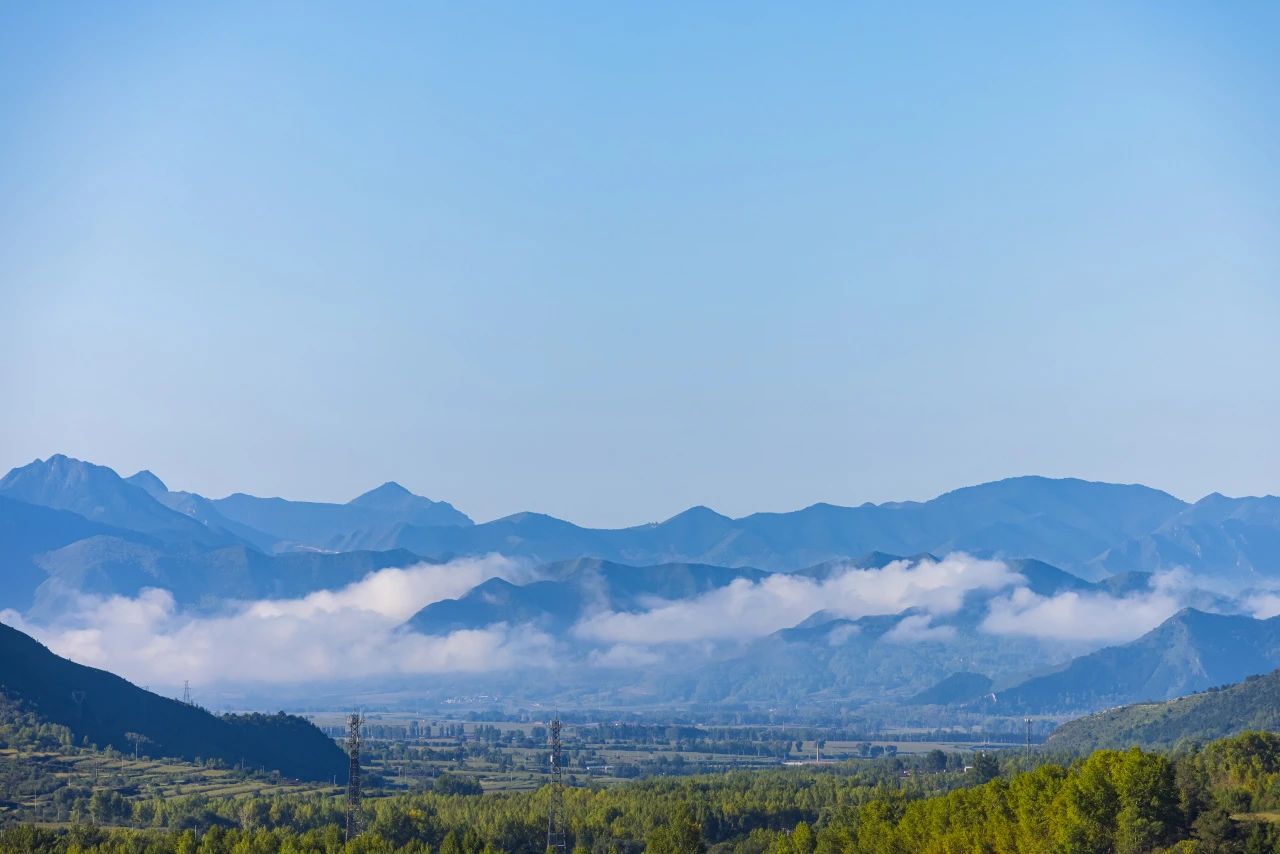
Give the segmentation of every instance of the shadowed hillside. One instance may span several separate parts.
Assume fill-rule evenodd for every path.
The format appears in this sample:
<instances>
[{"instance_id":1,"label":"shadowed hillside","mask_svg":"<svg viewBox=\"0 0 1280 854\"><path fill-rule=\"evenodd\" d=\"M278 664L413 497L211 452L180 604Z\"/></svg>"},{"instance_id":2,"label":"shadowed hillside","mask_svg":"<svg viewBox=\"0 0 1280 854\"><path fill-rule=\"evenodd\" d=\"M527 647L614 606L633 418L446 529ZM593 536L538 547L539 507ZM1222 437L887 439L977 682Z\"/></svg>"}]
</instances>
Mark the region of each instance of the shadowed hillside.
<instances>
[{"instance_id":1,"label":"shadowed hillside","mask_svg":"<svg viewBox=\"0 0 1280 854\"><path fill-rule=\"evenodd\" d=\"M0 623L0 691L6 699L37 715L41 719L68 727L76 739L133 753L135 746L128 733L146 737L138 746L140 754L194 759L218 759L230 765L276 770L287 776L316 781L345 776L346 764L342 750L308 721L288 714L216 716L202 709L148 692L109 672L76 664L55 654L25 634Z\"/></svg>"}]
</instances>

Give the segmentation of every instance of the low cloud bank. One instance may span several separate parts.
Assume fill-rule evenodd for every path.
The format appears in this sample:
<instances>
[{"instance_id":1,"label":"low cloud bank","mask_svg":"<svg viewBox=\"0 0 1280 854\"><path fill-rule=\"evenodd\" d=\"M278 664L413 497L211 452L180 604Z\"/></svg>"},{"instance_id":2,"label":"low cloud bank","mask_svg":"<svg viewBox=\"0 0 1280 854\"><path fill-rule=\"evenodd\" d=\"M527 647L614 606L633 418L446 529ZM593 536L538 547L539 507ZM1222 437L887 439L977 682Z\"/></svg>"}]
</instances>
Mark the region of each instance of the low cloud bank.
<instances>
[{"instance_id":1,"label":"low cloud bank","mask_svg":"<svg viewBox=\"0 0 1280 854\"><path fill-rule=\"evenodd\" d=\"M940 561L898 561L879 569L850 568L821 579L779 573L756 582L744 579L692 599L657 603L651 609L637 613L606 611L582 620L573 630L579 638L597 643L617 644L630 651L676 644L750 640L793 626L817 612L852 619L874 615L890 615L913 609L885 638L894 642L945 641L955 636L956 628L945 624L945 618L959 610L971 593L983 593L990 597L978 629L989 634L1098 646L1126 642L1142 635L1205 594L1194 577L1182 570L1153 575L1148 587L1118 596L1101 590L1069 591L1046 597L1030 590L1027 579L1001 561L982 560L957 552ZM1280 595L1256 600L1256 611L1280 614Z\"/></svg>"},{"instance_id":2,"label":"low cloud bank","mask_svg":"<svg viewBox=\"0 0 1280 854\"><path fill-rule=\"evenodd\" d=\"M1003 562L978 559L956 553L940 561L896 561L878 569L850 568L821 580L792 574L774 574L756 583L742 578L727 586L691 599L661 603L643 613L601 612L582 621L574 628L578 637L597 642L642 645L749 639L795 625L820 610L844 618L899 613L911 607L935 616L957 612L969 592L981 590L997 591L1026 581ZM920 632L924 625L918 622L903 633L903 639Z\"/></svg>"},{"instance_id":3,"label":"low cloud bank","mask_svg":"<svg viewBox=\"0 0 1280 854\"><path fill-rule=\"evenodd\" d=\"M489 578L501 577L518 584L534 580L534 573L524 564L493 556L378 571L342 588L297 598L236 603L217 616L185 614L166 590L147 589L135 597L81 597L68 616L47 625L28 624L14 611L0 613L0 620L38 638L56 652L84 664L105 668L144 685L175 686L187 679L201 683L304 683L341 679L355 672L365 676L481 673L551 665L557 640L529 625L496 624L434 637L399 629L405 620L429 603L459 596ZM948 642L959 632L949 621L979 596L978 632L1095 647L1134 640L1204 594L1190 574L1174 572L1153 576L1149 587L1115 596L1100 590L1070 591L1047 597L1031 591L1027 579L1004 563L956 553L941 560L897 561L878 569L844 568L818 578L781 572L758 581L740 579L723 588L683 600L653 602L641 612L598 611L576 623L567 640L584 642L584 664L607 668L641 668L679 660L699 661L725 644L748 641L797 624L819 611L846 619L910 612L884 638L891 643ZM1261 617L1280 613L1280 593L1260 592L1242 605ZM828 637L831 644L844 643L859 627L847 625Z\"/></svg>"},{"instance_id":4,"label":"low cloud bank","mask_svg":"<svg viewBox=\"0 0 1280 854\"><path fill-rule=\"evenodd\" d=\"M176 685L187 679L200 682L305 682L340 678L354 672L371 675L480 672L541 663L548 660L552 639L533 629L502 624L432 638L396 629L408 617L428 603L458 596L486 579L497 576L519 581L527 574L520 565L504 558L491 557L377 571L341 589L317 592L298 599L240 603L219 616L195 616L179 611L169 591L148 588L135 597L81 597L73 614L48 626L28 624L14 611L0 612L0 620L36 637L55 652L84 664L108 669L140 684Z\"/></svg>"},{"instance_id":5,"label":"low cloud bank","mask_svg":"<svg viewBox=\"0 0 1280 854\"><path fill-rule=\"evenodd\" d=\"M1154 575L1148 589L1121 596L1114 596L1103 593L1069 591L1050 597L1040 596L1025 587L1017 588L1010 595L998 597L991 602L982 629L993 634L1026 636L1044 639L1112 644L1133 640L1154 628L1180 610L1197 591L1192 577L1181 570Z\"/></svg>"}]
</instances>

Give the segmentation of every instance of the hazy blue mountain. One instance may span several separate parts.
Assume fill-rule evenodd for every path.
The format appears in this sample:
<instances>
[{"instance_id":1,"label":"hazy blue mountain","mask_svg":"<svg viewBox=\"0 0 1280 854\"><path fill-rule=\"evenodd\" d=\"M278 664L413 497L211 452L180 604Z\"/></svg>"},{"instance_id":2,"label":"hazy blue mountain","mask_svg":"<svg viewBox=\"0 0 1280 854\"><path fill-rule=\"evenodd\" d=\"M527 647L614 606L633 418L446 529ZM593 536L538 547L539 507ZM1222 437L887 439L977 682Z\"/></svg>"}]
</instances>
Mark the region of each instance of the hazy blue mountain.
<instances>
[{"instance_id":1,"label":"hazy blue mountain","mask_svg":"<svg viewBox=\"0 0 1280 854\"><path fill-rule=\"evenodd\" d=\"M278 537L232 520L220 513L212 501L195 493L179 491L170 491L158 477L148 470L142 470L124 480L143 489L156 500L167 507L199 522L212 530L225 533L262 551L270 551L278 541Z\"/></svg>"},{"instance_id":2,"label":"hazy blue mountain","mask_svg":"<svg viewBox=\"0 0 1280 854\"><path fill-rule=\"evenodd\" d=\"M1002 712L1041 711L1087 711L1125 703L1165 700L1272 670L1280 665L1280 618L1260 620L1245 616L1206 613L1186 608L1143 636L1125 645L1110 647L1079 657L1057 671L1030 679L997 695L993 709Z\"/></svg>"},{"instance_id":3,"label":"hazy blue mountain","mask_svg":"<svg viewBox=\"0 0 1280 854\"><path fill-rule=\"evenodd\" d=\"M1280 496L1229 498L1215 493L1186 508L1158 526L1109 549L1091 563L1100 571L1111 573L1132 569L1151 571L1183 567L1230 581L1247 584L1280 577Z\"/></svg>"},{"instance_id":4,"label":"hazy blue mountain","mask_svg":"<svg viewBox=\"0 0 1280 854\"><path fill-rule=\"evenodd\" d=\"M413 630L429 634L443 634L460 629L475 629L501 622L512 624L531 621L546 630L560 631L585 616L602 611L637 612L653 606L654 602L687 600L743 579L757 583L771 573L748 567L728 567L688 563L634 566L593 558L581 558L550 563L537 570L539 581L521 586L497 579L488 580L457 599L429 604L405 624ZM1040 595L1051 596L1070 590L1084 591L1096 589L1096 585L1040 561L1016 560L1008 564L1025 578L1027 587ZM933 556L921 555L907 558L876 552L858 559L827 562L788 574L823 581L853 568L878 569L899 561L913 563ZM953 623L967 622L972 631L986 614L986 604L991 594L970 596L965 608L951 618ZM808 620L827 623L823 612L817 613Z\"/></svg>"},{"instance_id":5,"label":"hazy blue mountain","mask_svg":"<svg viewBox=\"0 0 1280 854\"><path fill-rule=\"evenodd\" d=\"M562 634L583 617L603 611L635 611L656 600L683 600L723 587L740 578L758 580L768 574L755 569L683 564L635 567L589 558L550 564L539 571L542 580L519 586L498 578L487 580L459 598L431 603L405 622L405 627L423 634L441 635L462 629L477 629L498 623L530 624L553 634Z\"/></svg>"},{"instance_id":6,"label":"hazy blue mountain","mask_svg":"<svg viewBox=\"0 0 1280 854\"><path fill-rule=\"evenodd\" d=\"M59 454L12 470L0 482L0 496L76 513L91 521L118 528L145 533L157 539L206 547L216 547L237 542L236 538L224 532L216 531L195 520L164 506L138 485L127 482L111 469L67 457Z\"/></svg>"},{"instance_id":7,"label":"hazy blue mountain","mask_svg":"<svg viewBox=\"0 0 1280 854\"><path fill-rule=\"evenodd\" d=\"M1244 681L1165 702L1128 705L1070 721L1059 727L1049 738L1048 746L1053 749L1083 753L1105 748L1122 749L1135 745L1147 748L1170 748L1187 741L1205 742L1251 730L1280 731L1280 670L1248 677Z\"/></svg>"},{"instance_id":8,"label":"hazy blue mountain","mask_svg":"<svg viewBox=\"0 0 1280 854\"><path fill-rule=\"evenodd\" d=\"M950 690L947 678L958 672L985 671L988 689L996 676L1002 682L1018 681L1022 675L1064 661L1090 648L1088 644L995 635L982 630L991 598L1008 594L1009 588L996 591L971 590L956 612L932 617L922 611L910 610L897 614L848 619L822 610L797 625L751 642L740 654L701 667L689 690L691 699L708 702L754 702L791 703L806 697L809 701L897 699L909 703L929 690ZM1026 587L1045 597L1070 591L1094 592L1099 586L1039 561L1020 560L1009 562L1024 578ZM890 554L870 555L867 562L881 567L898 559ZM824 578L830 568L826 564L797 573Z\"/></svg>"},{"instance_id":9,"label":"hazy blue mountain","mask_svg":"<svg viewBox=\"0 0 1280 854\"><path fill-rule=\"evenodd\" d=\"M632 612L646 608L655 600L686 600L726 586L739 579L758 581L768 576L768 572L748 567L728 567L691 563L671 563L652 566L633 566L592 558L580 558L575 560L556 562L543 567L540 572L563 583L577 587L592 599L592 607L606 607L610 610Z\"/></svg>"},{"instance_id":10,"label":"hazy blue mountain","mask_svg":"<svg viewBox=\"0 0 1280 854\"><path fill-rule=\"evenodd\" d=\"M398 515L415 524L444 524L469 525L473 522L446 502L434 501L414 494L396 482L387 482L351 500L346 506L366 508Z\"/></svg>"},{"instance_id":11,"label":"hazy blue mountain","mask_svg":"<svg viewBox=\"0 0 1280 854\"><path fill-rule=\"evenodd\" d=\"M448 504L419 497L390 482L343 504L292 501L237 494L214 500L191 493L169 491L162 480L145 469L125 481L106 468L57 456L11 472L0 484L0 494L73 511L97 521L174 540L195 539L205 547L241 542L266 551L309 549L332 551L403 549L439 558L497 552L547 562L587 556L630 564L695 563L795 570L875 552L910 555L965 550L980 556L1035 559L1079 573L1141 569L1125 562L1149 563L1142 548L1132 545L1186 513L1188 506L1167 494L1146 487L1025 476L956 490L927 501L841 507L823 503L788 513L760 513L734 520L704 507L693 507L665 521L621 529L590 529L538 513L522 513L478 525ZM1261 562L1280 525L1260 510L1240 511L1213 522L1235 532L1237 549ZM1212 502L1196 505L1202 516Z\"/></svg>"},{"instance_id":12,"label":"hazy blue mountain","mask_svg":"<svg viewBox=\"0 0 1280 854\"><path fill-rule=\"evenodd\" d=\"M572 585L553 581L544 581L518 586L500 578L492 578L469 590L463 597L435 602L425 607L406 622L406 627L422 634L445 635L455 631L482 628L499 623L530 625L553 634L561 634L569 628L582 610L581 591Z\"/></svg>"},{"instance_id":13,"label":"hazy blue mountain","mask_svg":"<svg viewBox=\"0 0 1280 854\"><path fill-rule=\"evenodd\" d=\"M170 591L179 605L206 608L232 600L300 597L317 590L341 588L378 569L409 566L422 561L407 551L326 553L298 552L268 555L242 545L210 550L181 550L162 544L130 541L114 536L89 536L40 555L34 559L43 572L45 581L37 591L31 617L55 616L62 606L62 597L70 593L135 596L145 587L158 587Z\"/></svg>"},{"instance_id":14,"label":"hazy blue mountain","mask_svg":"<svg viewBox=\"0 0 1280 854\"><path fill-rule=\"evenodd\" d=\"M913 612L851 620L819 611L796 626L754 642L730 659L712 664L692 679L673 682L666 688L689 692L695 700L789 700L811 690L840 696L909 688L914 692L958 669L989 666L1008 677L1068 658L1082 646L995 637L980 630L991 597L1007 591L973 591L957 612L933 622L939 633L905 631L888 637L882 648L878 641ZM592 558L551 563L538 570L539 581L523 585L492 578L458 598L429 604L407 621L404 627L423 634L442 635L462 629L477 629L499 623L533 625L584 652L593 646L569 632L580 620L602 612L641 612L662 601L685 601L740 580L759 582L771 574L761 570L694 564L672 564L638 567ZM1069 590L1093 590L1092 584L1040 561L1013 561L1029 588L1048 597ZM791 574L823 580L854 567L879 568L906 558L875 552L862 559L824 563Z\"/></svg>"},{"instance_id":15,"label":"hazy blue mountain","mask_svg":"<svg viewBox=\"0 0 1280 854\"><path fill-rule=\"evenodd\" d=\"M286 715L255 715L215 716L199 708L150 693L109 672L78 664L56 655L25 634L0 623L0 697L10 709L14 703L45 721L68 726L77 742L84 737L101 747L111 746L130 753L134 748L125 733L140 733L150 739L139 750L148 756L219 759L232 766L243 761L249 766L277 770L289 777L317 780L346 777L345 754L325 734L303 719Z\"/></svg>"},{"instance_id":16,"label":"hazy blue mountain","mask_svg":"<svg viewBox=\"0 0 1280 854\"><path fill-rule=\"evenodd\" d=\"M31 604L37 587L47 580L47 574L37 561L37 556L85 538L97 536L130 537L142 542L151 541L143 535L118 529L89 520L73 512L54 509L0 496L0 608L27 609Z\"/></svg>"},{"instance_id":17,"label":"hazy blue mountain","mask_svg":"<svg viewBox=\"0 0 1280 854\"><path fill-rule=\"evenodd\" d=\"M660 523L613 530L589 529L537 514L525 513L466 528L426 527L410 524L393 532L394 539L379 545L404 547L421 554L446 555L498 552L548 561L584 556L637 564L683 562L793 570L876 551L898 554L945 553L959 549L982 555L1034 558L1068 569L1080 568L1105 550L1155 529L1187 506L1166 493L1140 486L1094 483L1077 480L1022 477L956 490L927 502L904 502L846 508L822 503L790 513L761 513L734 520L704 508L694 508Z\"/></svg>"},{"instance_id":18,"label":"hazy blue mountain","mask_svg":"<svg viewBox=\"0 0 1280 854\"><path fill-rule=\"evenodd\" d=\"M363 549L386 550L404 547L396 541L395 532L406 526L470 527L473 521L449 504L417 496L395 483L387 483L344 504L292 501L279 498L261 498L240 493L207 502L222 518L275 537L275 549L296 548L313 548L337 551Z\"/></svg>"},{"instance_id":19,"label":"hazy blue mountain","mask_svg":"<svg viewBox=\"0 0 1280 854\"><path fill-rule=\"evenodd\" d=\"M1099 580L1095 582L1097 589L1104 591L1113 596L1121 597L1150 590L1153 581L1155 577L1154 573L1146 572L1130 571L1115 574Z\"/></svg>"},{"instance_id":20,"label":"hazy blue mountain","mask_svg":"<svg viewBox=\"0 0 1280 854\"><path fill-rule=\"evenodd\" d=\"M684 682L672 682L689 693L678 698L710 703L739 702L785 704L899 700L905 702L958 671L983 668L1002 678L1065 658L1061 645L1024 638L1001 637L981 632L962 618L954 621L939 617L929 622L925 613L909 609L901 614L868 616L856 619L813 617L796 626L750 642L741 653L700 667L687 690Z\"/></svg>"},{"instance_id":21,"label":"hazy blue mountain","mask_svg":"<svg viewBox=\"0 0 1280 854\"><path fill-rule=\"evenodd\" d=\"M1105 589L1106 581L1093 583L1042 561L1033 559L1012 559L1006 561L1008 567L1025 578L1029 589L1042 596L1053 596L1070 591L1082 592L1087 591L1097 591Z\"/></svg>"},{"instance_id":22,"label":"hazy blue mountain","mask_svg":"<svg viewBox=\"0 0 1280 854\"><path fill-rule=\"evenodd\" d=\"M989 676L972 672L958 672L951 674L939 682L920 692L907 700L907 705L948 705L972 702L991 692L993 683Z\"/></svg>"},{"instance_id":23,"label":"hazy blue mountain","mask_svg":"<svg viewBox=\"0 0 1280 854\"><path fill-rule=\"evenodd\" d=\"M125 481L141 488L154 498L159 498L168 494L169 490L160 478L148 470L142 470L124 479Z\"/></svg>"},{"instance_id":24,"label":"hazy blue mountain","mask_svg":"<svg viewBox=\"0 0 1280 854\"><path fill-rule=\"evenodd\" d=\"M894 563L905 562L913 564L925 560L936 562L941 559L934 554L923 553L907 556L895 555L879 551L874 551L860 557L835 559L822 562L809 567L793 570L790 574L822 580L844 573L852 567L863 569L882 569Z\"/></svg>"}]
</instances>

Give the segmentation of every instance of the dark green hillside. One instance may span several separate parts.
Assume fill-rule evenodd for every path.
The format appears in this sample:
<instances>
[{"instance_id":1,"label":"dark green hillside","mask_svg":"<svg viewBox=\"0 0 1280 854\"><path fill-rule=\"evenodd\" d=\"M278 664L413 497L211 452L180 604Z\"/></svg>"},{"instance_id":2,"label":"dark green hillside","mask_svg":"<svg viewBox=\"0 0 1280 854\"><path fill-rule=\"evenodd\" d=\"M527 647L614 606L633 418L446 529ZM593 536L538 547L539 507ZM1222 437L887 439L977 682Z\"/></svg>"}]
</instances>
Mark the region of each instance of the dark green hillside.
<instances>
[{"instance_id":1,"label":"dark green hillside","mask_svg":"<svg viewBox=\"0 0 1280 854\"><path fill-rule=\"evenodd\" d=\"M318 781L345 776L345 756L335 743L307 721L290 715L216 716L202 709L148 692L106 671L80 665L56 655L30 637L0 623L0 694L46 721L68 726L77 742L85 739L102 747L109 746L132 753L135 747L128 734L145 736L137 751L145 755L209 759L278 771L287 776Z\"/></svg>"},{"instance_id":2,"label":"dark green hillside","mask_svg":"<svg viewBox=\"0 0 1280 854\"><path fill-rule=\"evenodd\" d=\"M1101 748L1112 748L1139 745L1145 747L1167 747L1190 741L1206 741L1250 730L1280 730L1280 670L1263 675L1250 677L1243 682L1166 702L1130 705L1074 720L1062 725L1049 739L1049 747L1078 752Z\"/></svg>"}]
</instances>

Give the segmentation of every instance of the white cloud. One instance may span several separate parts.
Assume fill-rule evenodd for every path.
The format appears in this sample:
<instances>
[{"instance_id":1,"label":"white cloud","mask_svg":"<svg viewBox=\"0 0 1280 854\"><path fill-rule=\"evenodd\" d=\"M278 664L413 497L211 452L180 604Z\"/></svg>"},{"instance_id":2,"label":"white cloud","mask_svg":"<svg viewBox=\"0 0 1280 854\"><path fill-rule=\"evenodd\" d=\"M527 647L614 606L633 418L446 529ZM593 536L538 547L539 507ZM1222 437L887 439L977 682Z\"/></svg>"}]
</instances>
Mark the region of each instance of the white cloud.
<instances>
[{"instance_id":1,"label":"white cloud","mask_svg":"<svg viewBox=\"0 0 1280 854\"><path fill-rule=\"evenodd\" d=\"M844 624L831 630L827 636L827 642L829 646L836 647L842 646L849 642L849 640L859 634L861 630L860 626L853 624Z\"/></svg>"},{"instance_id":2,"label":"white cloud","mask_svg":"<svg viewBox=\"0 0 1280 854\"><path fill-rule=\"evenodd\" d=\"M285 616L310 617L352 610L369 611L399 621L405 620L429 603L459 596L489 578L500 577L519 582L530 574L520 565L498 555L483 558L459 560L444 564L421 564L405 568L386 569L370 573L362 579L336 591L317 591L299 599L283 600L264 600L252 603L247 610L254 616L265 617Z\"/></svg>"},{"instance_id":3,"label":"white cloud","mask_svg":"<svg viewBox=\"0 0 1280 854\"><path fill-rule=\"evenodd\" d=\"M939 641L948 640L955 637L956 631L953 626L933 626L931 615L909 615L901 620L890 630L884 636L885 640L900 643L910 643L924 641Z\"/></svg>"},{"instance_id":4,"label":"white cloud","mask_svg":"<svg viewBox=\"0 0 1280 854\"><path fill-rule=\"evenodd\" d=\"M1242 603L1246 612L1258 619L1269 619L1280 614L1280 592L1269 590L1254 593L1246 597Z\"/></svg>"},{"instance_id":5,"label":"white cloud","mask_svg":"<svg viewBox=\"0 0 1280 854\"><path fill-rule=\"evenodd\" d=\"M179 612L169 591L148 588L135 597L82 597L74 614L47 626L25 624L16 612L3 612L0 619L38 638L57 653L88 665L105 668L141 684L179 684L185 679L202 682L298 682L338 678L353 672L369 675L492 671L547 661L552 639L530 628L499 625L434 638L396 629L406 618L428 603L459 595L489 577L525 575L521 566L505 559L492 557L377 571L342 589L314 593L299 599L240 603L222 616L195 616Z\"/></svg>"},{"instance_id":6,"label":"white cloud","mask_svg":"<svg viewBox=\"0 0 1280 854\"><path fill-rule=\"evenodd\" d=\"M1023 586L992 601L981 629L997 635L1018 635L1045 639L1105 643L1117 643L1132 640L1151 630L1178 611L1183 605L1179 592L1155 583L1149 591L1118 597L1095 593L1066 592L1050 597L1039 596Z\"/></svg>"},{"instance_id":7,"label":"white cloud","mask_svg":"<svg viewBox=\"0 0 1280 854\"><path fill-rule=\"evenodd\" d=\"M960 608L967 593L976 590L996 591L1024 580L1002 562L976 559L964 554L953 554L940 561L897 561L877 570L852 568L821 580L790 574L774 574L758 582L740 579L727 586L688 600L663 602L642 613L603 612L583 620L574 628L577 636L593 641L647 645L715 640L741 640L760 636L795 625L820 609L837 616L852 618L875 614L893 614L914 607L935 615L952 613Z\"/></svg>"},{"instance_id":8,"label":"white cloud","mask_svg":"<svg viewBox=\"0 0 1280 854\"><path fill-rule=\"evenodd\" d=\"M661 661L662 657L651 649L647 647L628 644L616 644L606 649L593 651L588 657L589 663L596 666L624 668L650 666Z\"/></svg>"}]
</instances>

